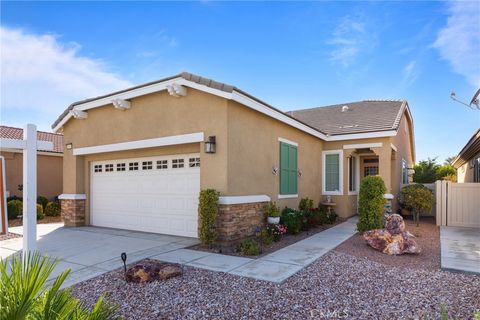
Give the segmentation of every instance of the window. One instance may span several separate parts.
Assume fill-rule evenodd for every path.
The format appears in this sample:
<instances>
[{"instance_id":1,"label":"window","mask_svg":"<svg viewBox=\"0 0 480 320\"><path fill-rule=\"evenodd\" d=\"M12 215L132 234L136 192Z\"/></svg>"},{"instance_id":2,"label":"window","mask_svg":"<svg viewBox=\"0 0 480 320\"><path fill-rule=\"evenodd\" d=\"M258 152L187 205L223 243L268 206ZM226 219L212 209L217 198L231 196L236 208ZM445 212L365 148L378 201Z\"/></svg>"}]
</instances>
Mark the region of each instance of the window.
<instances>
[{"instance_id":1,"label":"window","mask_svg":"<svg viewBox=\"0 0 480 320\"><path fill-rule=\"evenodd\" d=\"M191 168L196 167L200 167L200 158L189 158L189 167Z\"/></svg>"},{"instance_id":2,"label":"window","mask_svg":"<svg viewBox=\"0 0 480 320\"><path fill-rule=\"evenodd\" d=\"M94 168L94 172L102 172L102 165L95 165Z\"/></svg>"},{"instance_id":3,"label":"window","mask_svg":"<svg viewBox=\"0 0 480 320\"><path fill-rule=\"evenodd\" d=\"M323 151L323 180L322 189L324 195L343 195L343 150L329 150L327 151Z\"/></svg>"},{"instance_id":4,"label":"window","mask_svg":"<svg viewBox=\"0 0 480 320\"><path fill-rule=\"evenodd\" d=\"M129 163L129 171L134 171L138 170L138 162L133 162Z\"/></svg>"},{"instance_id":5,"label":"window","mask_svg":"<svg viewBox=\"0 0 480 320\"><path fill-rule=\"evenodd\" d=\"M168 160L159 160L155 163L157 164L157 169L168 169Z\"/></svg>"},{"instance_id":6,"label":"window","mask_svg":"<svg viewBox=\"0 0 480 320\"><path fill-rule=\"evenodd\" d=\"M113 164L106 164L105 167L105 171L108 172L112 172L114 171L114 167Z\"/></svg>"},{"instance_id":7,"label":"window","mask_svg":"<svg viewBox=\"0 0 480 320\"><path fill-rule=\"evenodd\" d=\"M352 156L348 159L349 180L349 192L353 192L357 191L356 185L357 181L357 170L356 166L357 162L357 158Z\"/></svg>"},{"instance_id":8,"label":"window","mask_svg":"<svg viewBox=\"0 0 480 320\"><path fill-rule=\"evenodd\" d=\"M184 168L184 159L173 159L172 162L172 168Z\"/></svg>"},{"instance_id":9,"label":"window","mask_svg":"<svg viewBox=\"0 0 480 320\"><path fill-rule=\"evenodd\" d=\"M153 162L151 161L143 161L142 164L142 170L149 170L153 169Z\"/></svg>"},{"instance_id":10,"label":"window","mask_svg":"<svg viewBox=\"0 0 480 320\"><path fill-rule=\"evenodd\" d=\"M125 163L117 163L116 168L117 171L124 171L126 170L126 166Z\"/></svg>"},{"instance_id":11,"label":"window","mask_svg":"<svg viewBox=\"0 0 480 320\"><path fill-rule=\"evenodd\" d=\"M283 142L280 142L280 195L296 195L298 192L297 188L298 184L297 152L297 146Z\"/></svg>"},{"instance_id":12,"label":"window","mask_svg":"<svg viewBox=\"0 0 480 320\"><path fill-rule=\"evenodd\" d=\"M474 160L474 182L479 183L480 181L480 157L479 157Z\"/></svg>"},{"instance_id":13,"label":"window","mask_svg":"<svg viewBox=\"0 0 480 320\"><path fill-rule=\"evenodd\" d=\"M402 159L402 184L404 184L404 185L409 183L408 178L408 170L406 161Z\"/></svg>"},{"instance_id":14,"label":"window","mask_svg":"<svg viewBox=\"0 0 480 320\"><path fill-rule=\"evenodd\" d=\"M378 175L378 166L374 166L370 165L364 167L364 177L371 175Z\"/></svg>"}]
</instances>

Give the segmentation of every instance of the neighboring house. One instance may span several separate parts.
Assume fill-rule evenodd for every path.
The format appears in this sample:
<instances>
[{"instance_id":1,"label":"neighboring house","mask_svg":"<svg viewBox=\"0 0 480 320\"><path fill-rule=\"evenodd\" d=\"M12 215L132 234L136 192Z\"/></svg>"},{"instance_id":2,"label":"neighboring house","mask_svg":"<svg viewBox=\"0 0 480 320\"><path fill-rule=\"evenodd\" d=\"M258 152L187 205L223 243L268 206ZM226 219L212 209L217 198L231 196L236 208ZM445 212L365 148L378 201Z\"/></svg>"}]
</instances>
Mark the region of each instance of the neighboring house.
<instances>
[{"instance_id":1,"label":"neighboring house","mask_svg":"<svg viewBox=\"0 0 480 320\"><path fill-rule=\"evenodd\" d=\"M457 172L457 183L464 183L473 182L480 183L480 129L478 129L474 135L470 139L457 156L451 164L456 168Z\"/></svg>"},{"instance_id":2,"label":"neighboring house","mask_svg":"<svg viewBox=\"0 0 480 320\"><path fill-rule=\"evenodd\" d=\"M413 166L415 155L412 119L407 101L364 101L296 111L285 113L235 87L187 73L182 74L95 98L73 103L53 124L54 131L64 133L66 147L64 158L64 186L62 198L62 212L66 225L93 225L197 237L198 194L201 189L213 188L221 192L218 226L219 240L234 240L253 233L263 221L263 207L266 201L273 200L281 207L297 207L301 197L309 197L317 204L329 195L336 204L336 211L342 218L356 214L357 194L361 177L379 173L383 178L389 193L398 194L401 184L408 181L407 169Z\"/></svg>"},{"instance_id":3,"label":"neighboring house","mask_svg":"<svg viewBox=\"0 0 480 320\"><path fill-rule=\"evenodd\" d=\"M52 199L62 193L63 175L63 135L54 133L38 131L37 135L38 140L49 141L53 142L53 150L49 151L45 151L39 150L37 160L37 194ZM22 197L23 177L23 150L17 149L11 149L3 148L0 144L0 155L5 158L5 168L7 195L14 196ZM23 140L23 129L6 126L0 126L0 138L7 139Z\"/></svg>"}]
</instances>

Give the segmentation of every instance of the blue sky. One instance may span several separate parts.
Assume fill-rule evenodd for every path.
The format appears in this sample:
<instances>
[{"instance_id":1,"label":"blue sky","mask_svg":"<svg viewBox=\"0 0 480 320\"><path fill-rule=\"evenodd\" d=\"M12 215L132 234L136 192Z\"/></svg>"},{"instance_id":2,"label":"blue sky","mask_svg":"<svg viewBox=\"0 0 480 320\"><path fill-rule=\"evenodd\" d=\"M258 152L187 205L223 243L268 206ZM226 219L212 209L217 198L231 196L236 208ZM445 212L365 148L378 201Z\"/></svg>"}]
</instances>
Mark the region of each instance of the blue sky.
<instances>
[{"instance_id":1,"label":"blue sky","mask_svg":"<svg viewBox=\"0 0 480 320\"><path fill-rule=\"evenodd\" d=\"M27 122L37 123L40 129L47 130L59 114L72 102L185 71L195 73L234 85L285 111L296 109L368 99L408 99L414 118L418 160L439 156L439 160L457 153L480 125L480 111L471 110L449 99L450 91L455 90L458 98L468 101L480 86L480 2L472 2L255 2L64 2L1 2L1 123L20 126Z\"/></svg>"}]
</instances>

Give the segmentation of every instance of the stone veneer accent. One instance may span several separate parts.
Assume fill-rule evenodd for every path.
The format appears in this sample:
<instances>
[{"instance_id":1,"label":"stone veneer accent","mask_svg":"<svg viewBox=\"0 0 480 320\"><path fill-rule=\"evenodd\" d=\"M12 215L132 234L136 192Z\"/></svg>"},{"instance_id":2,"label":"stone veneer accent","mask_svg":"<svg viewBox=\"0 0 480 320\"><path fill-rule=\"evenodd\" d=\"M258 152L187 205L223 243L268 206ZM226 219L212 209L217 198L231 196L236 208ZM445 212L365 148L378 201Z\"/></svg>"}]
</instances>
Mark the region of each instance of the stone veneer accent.
<instances>
[{"instance_id":1,"label":"stone veneer accent","mask_svg":"<svg viewBox=\"0 0 480 320\"><path fill-rule=\"evenodd\" d=\"M64 221L65 226L70 227L82 226L85 225L85 215L86 199L61 199L61 215Z\"/></svg>"},{"instance_id":2,"label":"stone veneer accent","mask_svg":"<svg viewBox=\"0 0 480 320\"><path fill-rule=\"evenodd\" d=\"M217 223L218 241L235 241L255 234L255 232L265 224L265 212L264 208L267 202L257 202L255 203L245 203L239 204L219 205L219 209L217 217Z\"/></svg>"}]
</instances>

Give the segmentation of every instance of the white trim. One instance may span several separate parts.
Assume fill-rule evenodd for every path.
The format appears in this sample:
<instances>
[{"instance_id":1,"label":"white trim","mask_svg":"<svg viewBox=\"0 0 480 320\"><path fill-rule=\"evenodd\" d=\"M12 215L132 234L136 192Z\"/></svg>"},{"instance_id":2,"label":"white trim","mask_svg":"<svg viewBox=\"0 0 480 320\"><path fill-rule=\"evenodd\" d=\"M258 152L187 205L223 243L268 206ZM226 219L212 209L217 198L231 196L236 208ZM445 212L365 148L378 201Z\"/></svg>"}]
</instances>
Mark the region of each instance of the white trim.
<instances>
[{"instance_id":1,"label":"white trim","mask_svg":"<svg viewBox=\"0 0 480 320\"><path fill-rule=\"evenodd\" d=\"M219 204L226 205L238 204L249 203L265 202L269 202L271 199L269 196L265 195L249 195L245 196L223 196L219 197Z\"/></svg>"},{"instance_id":2,"label":"white trim","mask_svg":"<svg viewBox=\"0 0 480 320\"><path fill-rule=\"evenodd\" d=\"M15 139L1 138L0 141L0 150L4 151L4 149L14 149L23 150L26 148L27 144L26 140ZM37 140L36 142L36 146L37 150L41 149L42 150L53 150L53 142L49 141Z\"/></svg>"},{"instance_id":3,"label":"white trim","mask_svg":"<svg viewBox=\"0 0 480 320\"><path fill-rule=\"evenodd\" d=\"M197 132L199 133L194 133L149 139L132 141L112 144L93 146L89 147L75 148L73 150L73 155L80 155L110 152L139 149L157 147L190 143L201 142L204 140L204 132Z\"/></svg>"},{"instance_id":4,"label":"white trim","mask_svg":"<svg viewBox=\"0 0 480 320\"><path fill-rule=\"evenodd\" d=\"M63 200L85 200L86 198L86 194L62 194L58 196L58 199Z\"/></svg>"},{"instance_id":5,"label":"white trim","mask_svg":"<svg viewBox=\"0 0 480 320\"><path fill-rule=\"evenodd\" d=\"M278 141L283 142L287 144L288 144L298 147L298 143L296 142L291 141L280 137L279 136Z\"/></svg>"},{"instance_id":6,"label":"white trim","mask_svg":"<svg viewBox=\"0 0 480 320\"><path fill-rule=\"evenodd\" d=\"M2 181L0 181L1 184L2 182L2 188L4 191L4 197L3 202L4 200L4 206L1 211L3 213L5 222L5 226L2 225L2 217L0 217L0 235L2 230L4 230L6 235L8 232L8 224L7 203L7 193L6 184L5 163L5 158L2 156L0 156L1 165L2 169Z\"/></svg>"},{"instance_id":7,"label":"white trim","mask_svg":"<svg viewBox=\"0 0 480 320\"><path fill-rule=\"evenodd\" d=\"M283 195L285 194L279 194L278 197L278 199L283 199L294 198L298 198L298 194L289 194Z\"/></svg>"},{"instance_id":8,"label":"white trim","mask_svg":"<svg viewBox=\"0 0 480 320\"><path fill-rule=\"evenodd\" d=\"M373 143L355 144L351 144L343 145L343 149L359 149L374 148L378 148L383 146L383 143L381 142L377 143Z\"/></svg>"},{"instance_id":9,"label":"white trim","mask_svg":"<svg viewBox=\"0 0 480 320\"><path fill-rule=\"evenodd\" d=\"M350 134L346 134L330 136L325 140L328 141L334 141L349 140L364 139L373 138L390 137L398 135L396 130L390 130L388 131L381 131L365 133Z\"/></svg>"},{"instance_id":10,"label":"white trim","mask_svg":"<svg viewBox=\"0 0 480 320\"><path fill-rule=\"evenodd\" d=\"M397 147L392 143L390 145L392 149L396 152L398 151Z\"/></svg>"},{"instance_id":11,"label":"white trim","mask_svg":"<svg viewBox=\"0 0 480 320\"><path fill-rule=\"evenodd\" d=\"M348 195L358 195L359 188L360 184L360 156L351 156L356 159L355 162L355 172L356 170L355 179L355 191L351 191L350 192L349 187L350 167L348 161L347 164L347 168L348 176L347 174L348 180L348 184L347 188Z\"/></svg>"},{"instance_id":12,"label":"white trim","mask_svg":"<svg viewBox=\"0 0 480 320\"><path fill-rule=\"evenodd\" d=\"M343 173L344 169L343 160L343 152L342 148L337 150L328 150L322 151L322 194L325 195L342 195L344 194L343 189ZM325 188L326 184L325 163L326 155L330 155L328 154L339 154L339 190L335 191L326 191Z\"/></svg>"}]
</instances>

